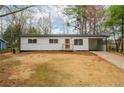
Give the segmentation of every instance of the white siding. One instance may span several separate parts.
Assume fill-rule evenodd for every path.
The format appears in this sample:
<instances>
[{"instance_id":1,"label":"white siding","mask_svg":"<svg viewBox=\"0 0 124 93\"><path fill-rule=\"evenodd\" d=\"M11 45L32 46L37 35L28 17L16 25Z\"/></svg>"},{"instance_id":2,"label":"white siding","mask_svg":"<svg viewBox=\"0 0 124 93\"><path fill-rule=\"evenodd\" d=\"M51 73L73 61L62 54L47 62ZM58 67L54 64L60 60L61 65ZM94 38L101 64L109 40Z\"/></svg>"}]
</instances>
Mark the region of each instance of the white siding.
<instances>
[{"instance_id":1,"label":"white siding","mask_svg":"<svg viewBox=\"0 0 124 93\"><path fill-rule=\"evenodd\" d=\"M88 50L89 49L88 46L88 37L21 37L21 42L20 46L21 44L20 49L23 50L64 50L63 46L65 42L65 39L68 38L70 39L70 43L73 48L71 49L76 50ZM74 39L83 39L83 45L74 45ZM28 39L37 39L37 43L35 44L28 44ZM58 43L57 44L53 43L55 44L50 44L49 41L49 39L58 39Z\"/></svg>"}]
</instances>

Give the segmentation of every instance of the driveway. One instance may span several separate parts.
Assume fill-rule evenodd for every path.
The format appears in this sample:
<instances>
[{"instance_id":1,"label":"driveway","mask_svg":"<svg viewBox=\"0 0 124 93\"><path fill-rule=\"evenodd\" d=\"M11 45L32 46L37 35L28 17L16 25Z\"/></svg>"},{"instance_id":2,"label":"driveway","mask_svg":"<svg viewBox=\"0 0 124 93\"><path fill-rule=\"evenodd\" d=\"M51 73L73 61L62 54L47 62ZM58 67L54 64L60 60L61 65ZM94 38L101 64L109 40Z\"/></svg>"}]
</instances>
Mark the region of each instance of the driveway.
<instances>
[{"instance_id":1,"label":"driveway","mask_svg":"<svg viewBox=\"0 0 124 93\"><path fill-rule=\"evenodd\" d=\"M93 51L91 52L103 58L113 64L122 69L124 69L124 56L118 55L113 53L102 51Z\"/></svg>"}]
</instances>

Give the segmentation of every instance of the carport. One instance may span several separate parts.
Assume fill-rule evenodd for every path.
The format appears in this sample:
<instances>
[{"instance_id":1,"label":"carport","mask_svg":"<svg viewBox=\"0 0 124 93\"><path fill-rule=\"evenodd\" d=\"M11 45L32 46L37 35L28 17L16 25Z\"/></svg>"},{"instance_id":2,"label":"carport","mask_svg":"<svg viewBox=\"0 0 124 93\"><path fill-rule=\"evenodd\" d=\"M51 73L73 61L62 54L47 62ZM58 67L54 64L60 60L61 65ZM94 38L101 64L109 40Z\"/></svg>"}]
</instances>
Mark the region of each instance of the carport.
<instances>
[{"instance_id":1,"label":"carport","mask_svg":"<svg viewBox=\"0 0 124 93\"><path fill-rule=\"evenodd\" d=\"M89 38L89 50L92 51L106 51L106 47L107 43L106 42L106 38Z\"/></svg>"}]
</instances>

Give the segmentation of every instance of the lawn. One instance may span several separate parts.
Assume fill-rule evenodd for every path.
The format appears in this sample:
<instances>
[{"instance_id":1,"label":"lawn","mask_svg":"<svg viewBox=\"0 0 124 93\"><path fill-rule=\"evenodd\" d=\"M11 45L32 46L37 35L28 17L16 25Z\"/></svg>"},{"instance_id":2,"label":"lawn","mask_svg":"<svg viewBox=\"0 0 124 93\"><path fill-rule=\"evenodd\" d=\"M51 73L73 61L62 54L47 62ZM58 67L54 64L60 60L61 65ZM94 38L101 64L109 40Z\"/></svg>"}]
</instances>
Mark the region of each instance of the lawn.
<instances>
[{"instance_id":1,"label":"lawn","mask_svg":"<svg viewBox=\"0 0 124 93\"><path fill-rule=\"evenodd\" d=\"M51 86L51 87L55 86L57 87L62 86L66 87L67 86L76 86L74 87L83 86L124 86L124 70L120 69L101 58L89 52L41 52L26 52L14 55L12 54L8 54L0 55L0 86L40 86L47 87Z\"/></svg>"}]
</instances>

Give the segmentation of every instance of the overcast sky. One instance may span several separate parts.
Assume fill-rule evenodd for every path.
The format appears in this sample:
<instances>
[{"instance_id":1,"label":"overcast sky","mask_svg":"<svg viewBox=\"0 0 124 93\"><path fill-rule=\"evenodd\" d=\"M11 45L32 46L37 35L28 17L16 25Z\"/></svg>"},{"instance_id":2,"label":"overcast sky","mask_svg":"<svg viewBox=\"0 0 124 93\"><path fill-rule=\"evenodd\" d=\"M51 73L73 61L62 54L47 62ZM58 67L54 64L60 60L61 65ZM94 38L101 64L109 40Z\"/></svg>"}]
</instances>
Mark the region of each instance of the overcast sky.
<instances>
[{"instance_id":1,"label":"overcast sky","mask_svg":"<svg viewBox=\"0 0 124 93\"><path fill-rule=\"evenodd\" d=\"M44 12L41 12L37 11L34 15L34 18L35 16L36 20L39 20L39 18L44 17L49 17L49 15L51 19L52 33L56 34L63 33L67 33L68 31L66 30L69 30L69 33L73 34L74 33L73 28L69 27L66 26L66 23L69 19L67 15L63 14L64 8L68 7L66 6L37 6L41 8L38 9L41 9L39 10Z\"/></svg>"},{"instance_id":2,"label":"overcast sky","mask_svg":"<svg viewBox=\"0 0 124 93\"><path fill-rule=\"evenodd\" d=\"M65 6L59 6L61 5L57 6L55 6L49 5L51 6L43 5L39 5L41 6L36 6L29 9L32 10L33 10L33 15L32 13L33 18L31 19L33 22L35 26L36 24L36 23L39 19L44 17L49 18L50 16L51 22L51 26L52 30L51 28L53 34L61 34L59 33L64 34L64 33L66 34L67 32L71 34L75 33L77 33L72 30L75 29L71 27L67 27L66 24L69 20L68 16L63 13L64 9L64 8L68 7L64 5ZM3 19L7 19L6 18L7 17L2 18L2 24L3 23L5 26L3 27L6 27L7 26L5 20L3 20ZM4 11L0 11L0 13L6 12ZM8 6L11 7L13 6ZM21 5L20 7L22 7Z\"/></svg>"}]
</instances>

